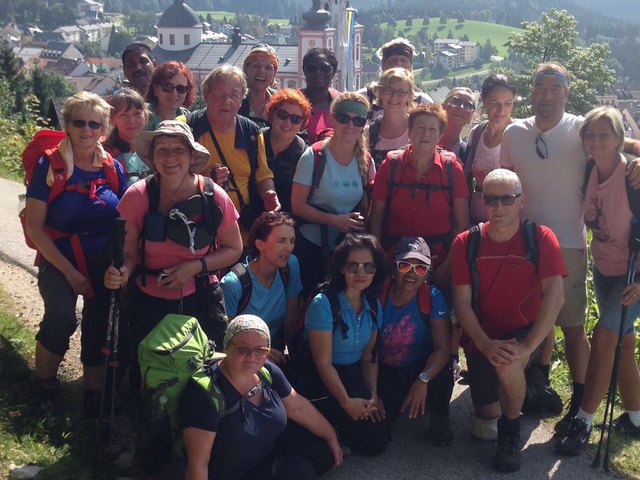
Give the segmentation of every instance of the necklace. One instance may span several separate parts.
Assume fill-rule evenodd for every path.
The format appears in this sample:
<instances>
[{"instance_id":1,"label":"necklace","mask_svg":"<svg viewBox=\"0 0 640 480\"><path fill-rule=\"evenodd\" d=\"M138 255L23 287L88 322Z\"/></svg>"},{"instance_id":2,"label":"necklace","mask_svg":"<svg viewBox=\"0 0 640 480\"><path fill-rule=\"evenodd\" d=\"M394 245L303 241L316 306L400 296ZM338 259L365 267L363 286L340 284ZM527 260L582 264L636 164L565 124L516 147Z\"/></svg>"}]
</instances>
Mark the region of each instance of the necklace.
<instances>
[{"instance_id":1,"label":"necklace","mask_svg":"<svg viewBox=\"0 0 640 480\"><path fill-rule=\"evenodd\" d=\"M191 176L190 174L186 174L182 179L177 187L170 196L169 201L172 206L179 202L179 195L185 182L185 180Z\"/></svg>"}]
</instances>

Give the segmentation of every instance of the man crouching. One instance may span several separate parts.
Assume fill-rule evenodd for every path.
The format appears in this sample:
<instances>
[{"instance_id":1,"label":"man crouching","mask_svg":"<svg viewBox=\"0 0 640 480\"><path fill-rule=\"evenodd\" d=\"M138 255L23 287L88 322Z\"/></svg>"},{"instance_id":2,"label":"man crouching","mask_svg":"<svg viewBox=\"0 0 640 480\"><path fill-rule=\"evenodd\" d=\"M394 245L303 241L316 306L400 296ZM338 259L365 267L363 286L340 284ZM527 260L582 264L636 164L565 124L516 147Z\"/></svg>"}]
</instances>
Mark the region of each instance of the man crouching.
<instances>
[{"instance_id":1,"label":"man crouching","mask_svg":"<svg viewBox=\"0 0 640 480\"><path fill-rule=\"evenodd\" d=\"M493 465L498 471L509 472L519 470L521 464L520 413L525 396L525 369L532 355L545 339L552 328L564 300L562 279L567 273L556 236L549 228L520 220L520 212L524 205L520 180L514 172L498 168L487 176L483 185L483 202L488 222L458 235L453 244L453 288L455 313L464 331L463 341L470 377L470 389L476 417L481 421L497 418L498 446Z\"/></svg>"}]
</instances>

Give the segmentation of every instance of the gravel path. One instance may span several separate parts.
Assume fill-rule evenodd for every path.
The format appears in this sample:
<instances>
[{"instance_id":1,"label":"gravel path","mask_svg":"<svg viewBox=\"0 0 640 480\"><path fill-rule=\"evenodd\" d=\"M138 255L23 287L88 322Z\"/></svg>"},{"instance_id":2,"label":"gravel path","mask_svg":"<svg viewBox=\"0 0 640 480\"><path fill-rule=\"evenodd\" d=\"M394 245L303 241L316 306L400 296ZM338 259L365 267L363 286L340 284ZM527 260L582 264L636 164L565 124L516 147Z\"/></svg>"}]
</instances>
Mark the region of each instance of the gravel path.
<instances>
[{"instance_id":1,"label":"gravel path","mask_svg":"<svg viewBox=\"0 0 640 480\"><path fill-rule=\"evenodd\" d=\"M403 418L393 427L393 440L385 453L372 459L354 455L346 457L344 465L325 476L328 480L387 479L449 479L453 480L507 478L503 475L494 473L489 464L493 453L491 442L479 442L470 436L468 426L471 404L467 387L456 385L451 406L452 423L455 437L453 446L448 448L433 448L424 435L427 424L426 419L408 420ZM42 302L38 293L33 264L34 252L25 246L17 215L18 211L18 195L25 189L18 183L0 179L0 204L4 205L4 211L0 218L0 283L14 304L14 314L27 326L35 332L42 313ZM552 431L548 423L532 418L524 418L523 423L523 469L510 477L520 479L577 479L582 480L603 478L603 471L590 468L591 458L587 453L575 458L558 457L553 454ZM75 380L81 376L79 357L79 335L77 331L73 338L72 347L65 358L62 373L66 380ZM606 478L621 478L609 474Z\"/></svg>"}]
</instances>

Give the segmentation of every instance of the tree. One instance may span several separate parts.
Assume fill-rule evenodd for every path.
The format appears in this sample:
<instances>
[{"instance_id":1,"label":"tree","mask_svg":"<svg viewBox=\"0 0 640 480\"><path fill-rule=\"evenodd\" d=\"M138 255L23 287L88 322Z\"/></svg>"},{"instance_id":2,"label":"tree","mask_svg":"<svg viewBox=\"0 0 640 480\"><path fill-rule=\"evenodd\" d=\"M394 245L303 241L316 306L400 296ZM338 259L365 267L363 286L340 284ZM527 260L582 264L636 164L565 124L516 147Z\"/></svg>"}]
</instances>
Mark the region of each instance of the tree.
<instances>
[{"instance_id":1,"label":"tree","mask_svg":"<svg viewBox=\"0 0 640 480\"><path fill-rule=\"evenodd\" d=\"M206 22L210 24L211 26L213 23L213 19L211 15L211 13L207 13L206 20Z\"/></svg>"},{"instance_id":2,"label":"tree","mask_svg":"<svg viewBox=\"0 0 640 480\"><path fill-rule=\"evenodd\" d=\"M408 16L406 20L406 27L412 27L413 19L411 16Z\"/></svg>"},{"instance_id":3,"label":"tree","mask_svg":"<svg viewBox=\"0 0 640 480\"><path fill-rule=\"evenodd\" d=\"M40 27L44 30L53 30L61 26L75 23L75 15L71 7L58 3L57 3L47 9L46 6L40 14L40 18L41 22Z\"/></svg>"},{"instance_id":4,"label":"tree","mask_svg":"<svg viewBox=\"0 0 640 480\"><path fill-rule=\"evenodd\" d=\"M12 48L8 47L0 49L0 79L4 79L11 87L12 93L15 99L12 103L13 107L12 113L22 111L28 101L28 97L31 93L31 85L29 80L20 67L20 62L13 52Z\"/></svg>"},{"instance_id":5,"label":"tree","mask_svg":"<svg viewBox=\"0 0 640 480\"><path fill-rule=\"evenodd\" d=\"M452 31L451 30L450 28L449 31L448 30L446 38L452 39L455 38Z\"/></svg>"},{"instance_id":6,"label":"tree","mask_svg":"<svg viewBox=\"0 0 640 480\"><path fill-rule=\"evenodd\" d=\"M608 44L593 43L588 46L580 46L576 19L564 10L551 9L542 14L540 22L522 22L523 32L510 35L506 45L514 58L519 59L522 67L517 74L512 71L506 72L514 78L520 92L530 92L531 78L539 63L554 61L562 63L568 70L571 77L570 94L567 110L577 114L583 114L597 105L596 94L603 91L615 81L614 71L607 66L611 54ZM514 112L514 116L526 116L529 112Z\"/></svg>"},{"instance_id":7,"label":"tree","mask_svg":"<svg viewBox=\"0 0 640 480\"><path fill-rule=\"evenodd\" d=\"M429 17L427 16L426 15L423 19L423 26L428 26L429 24Z\"/></svg>"},{"instance_id":8,"label":"tree","mask_svg":"<svg viewBox=\"0 0 640 480\"><path fill-rule=\"evenodd\" d=\"M447 17L445 15L441 15L439 21L439 22L441 25L445 25L447 22Z\"/></svg>"},{"instance_id":9,"label":"tree","mask_svg":"<svg viewBox=\"0 0 640 480\"><path fill-rule=\"evenodd\" d=\"M33 92L39 100L40 113L45 116L51 99L57 97L64 97L69 96L75 93L75 89L68 83L64 77L58 73L49 71L44 71L39 67L35 67L31 76Z\"/></svg>"}]
</instances>

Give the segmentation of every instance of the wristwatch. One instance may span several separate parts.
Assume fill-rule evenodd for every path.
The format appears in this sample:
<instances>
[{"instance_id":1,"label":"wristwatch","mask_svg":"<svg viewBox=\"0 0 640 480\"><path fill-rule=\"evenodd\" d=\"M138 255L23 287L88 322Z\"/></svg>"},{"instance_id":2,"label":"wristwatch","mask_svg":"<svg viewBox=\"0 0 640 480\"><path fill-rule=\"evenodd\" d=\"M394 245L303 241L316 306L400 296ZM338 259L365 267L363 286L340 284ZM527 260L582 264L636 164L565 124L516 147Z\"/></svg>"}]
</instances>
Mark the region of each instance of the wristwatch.
<instances>
[{"instance_id":1,"label":"wristwatch","mask_svg":"<svg viewBox=\"0 0 640 480\"><path fill-rule=\"evenodd\" d=\"M430 381L430 377L428 373L426 372L421 372L419 375L418 379L422 382L426 384L428 384Z\"/></svg>"}]
</instances>

